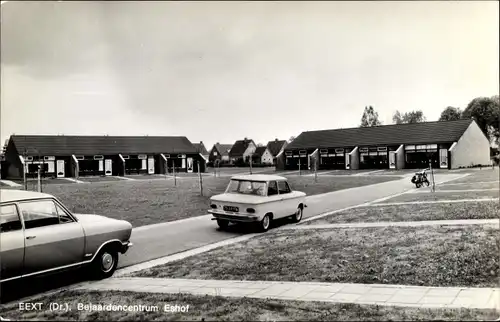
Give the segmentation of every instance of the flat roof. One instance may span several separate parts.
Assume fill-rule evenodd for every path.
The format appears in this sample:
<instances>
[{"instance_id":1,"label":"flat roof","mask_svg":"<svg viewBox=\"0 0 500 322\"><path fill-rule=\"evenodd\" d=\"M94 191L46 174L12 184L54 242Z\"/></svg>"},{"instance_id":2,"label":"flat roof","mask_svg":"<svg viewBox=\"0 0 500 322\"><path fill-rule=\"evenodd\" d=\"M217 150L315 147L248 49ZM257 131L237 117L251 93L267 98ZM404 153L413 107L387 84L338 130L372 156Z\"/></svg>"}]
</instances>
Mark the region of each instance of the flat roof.
<instances>
[{"instance_id":1,"label":"flat roof","mask_svg":"<svg viewBox=\"0 0 500 322\"><path fill-rule=\"evenodd\" d=\"M3 203L20 201L27 200L37 199L50 198L54 198L53 196L48 194L30 191L19 190L11 189L0 189L0 202Z\"/></svg>"},{"instance_id":2,"label":"flat roof","mask_svg":"<svg viewBox=\"0 0 500 322\"><path fill-rule=\"evenodd\" d=\"M264 181L284 180L288 180L286 178L281 176L275 175L254 174L253 174L251 175L242 175L234 176L230 179L239 180L259 181L265 182Z\"/></svg>"}]
</instances>

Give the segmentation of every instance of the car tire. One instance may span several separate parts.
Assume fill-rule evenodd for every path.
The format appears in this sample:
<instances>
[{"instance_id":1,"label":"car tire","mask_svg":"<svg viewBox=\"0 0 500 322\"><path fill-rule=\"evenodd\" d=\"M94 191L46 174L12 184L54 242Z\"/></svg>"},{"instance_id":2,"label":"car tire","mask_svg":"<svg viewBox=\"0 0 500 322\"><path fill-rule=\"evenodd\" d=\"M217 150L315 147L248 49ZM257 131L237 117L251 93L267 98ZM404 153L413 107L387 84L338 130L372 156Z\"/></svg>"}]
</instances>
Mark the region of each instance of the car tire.
<instances>
[{"instance_id":1,"label":"car tire","mask_svg":"<svg viewBox=\"0 0 500 322\"><path fill-rule=\"evenodd\" d=\"M229 225L229 221L225 220L217 219L217 223L221 230L222 229L226 229L228 226Z\"/></svg>"},{"instance_id":2,"label":"car tire","mask_svg":"<svg viewBox=\"0 0 500 322\"><path fill-rule=\"evenodd\" d=\"M259 229L261 232L265 232L269 230L271 223L272 219L270 214L266 214L263 218L259 223Z\"/></svg>"},{"instance_id":3,"label":"car tire","mask_svg":"<svg viewBox=\"0 0 500 322\"><path fill-rule=\"evenodd\" d=\"M303 214L303 208L299 206L296 211L296 212L291 218L293 223L298 223L302 220Z\"/></svg>"},{"instance_id":4,"label":"car tire","mask_svg":"<svg viewBox=\"0 0 500 322\"><path fill-rule=\"evenodd\" d=\"M94 260L93 264L93 268L92 272L95 279L103 279L111 277L114 273L117 267L118 263L118 251L112 247L106 247L100 251Z\"/></svg>"}]
</instances>

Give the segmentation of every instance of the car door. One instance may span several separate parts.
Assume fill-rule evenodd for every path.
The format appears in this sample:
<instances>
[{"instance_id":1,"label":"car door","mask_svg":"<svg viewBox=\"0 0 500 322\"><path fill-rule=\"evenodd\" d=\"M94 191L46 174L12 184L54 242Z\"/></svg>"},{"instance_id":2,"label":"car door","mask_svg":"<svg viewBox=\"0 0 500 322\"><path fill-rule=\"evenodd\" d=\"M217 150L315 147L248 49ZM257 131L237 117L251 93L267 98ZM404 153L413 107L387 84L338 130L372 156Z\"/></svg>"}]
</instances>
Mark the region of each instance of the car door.
<instances>
[{"instance_id":1,"label":"car door","mask_svg":"<svg viewBox=\"0 0 500 322\"><path fill-rule=\"evenodd\" d=\"M288 216L294 214L297 208L296 199L286 181L282 180L281 180L277 182L279 195L281 196L283 206L282 207L284 212L283 216Z\"/></svg>"},{"instance_id":2,"label":"car door","mask_svg":"<svg viewBox=\"0 0 500 322\"><path fill-rule=\"evenodd\" d=\"M83 229L80 224L76 221L53 199L41 199L32 201L20 202L18 205L24 222L25 230L25 247L24 270L24 274L31 274L48 270L55 269L70 265L74 265L83 261L84 255L85 238Z\"/></svg>"},{"instance_id":3,"label":"car door","mask_svg":"<svg viewBox=\"0 0 500 322\"><path fill-rule=\"evenodd\" d=\"M0 278L2 281L21 276L23 272L25 240L24 233L21 220L15 204L5 204L0 206L0 267L1 265Z\"/></svg>"},{"instance_id":4,"label":"car door","mask_svg":"<svg viewBox=\"0 0 500 322\"><path fill-rule=\"evenodd\" d=\"M281 201L281 196L279 195L277 183L276 181L269 181L268 184L267 199L268 199L264 206L266 208L265 212L272 212L274 217L275 218L279 218L283 216L283 211Z\"/></svg>"}]
</instances>

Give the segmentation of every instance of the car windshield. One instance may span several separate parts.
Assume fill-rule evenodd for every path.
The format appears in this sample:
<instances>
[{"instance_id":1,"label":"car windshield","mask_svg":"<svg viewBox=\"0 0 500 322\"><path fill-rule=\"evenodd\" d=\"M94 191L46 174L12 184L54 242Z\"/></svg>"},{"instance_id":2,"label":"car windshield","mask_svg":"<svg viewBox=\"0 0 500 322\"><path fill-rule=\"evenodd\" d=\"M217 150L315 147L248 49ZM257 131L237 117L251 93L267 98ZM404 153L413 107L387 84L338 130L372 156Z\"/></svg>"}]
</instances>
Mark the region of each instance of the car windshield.
<instances>
[{"instance_id":1,"label":"car windshield","mask_svg":"<svg viewBox=\"0 0 500 322\"><path fill-rule=\"evenodd\" d=\"M226 190L226 193L237 193L244 194L261 196L265 196L266 184L265 182L261 182L244 180L231 180Z\"/></svg>"}]
</instances>

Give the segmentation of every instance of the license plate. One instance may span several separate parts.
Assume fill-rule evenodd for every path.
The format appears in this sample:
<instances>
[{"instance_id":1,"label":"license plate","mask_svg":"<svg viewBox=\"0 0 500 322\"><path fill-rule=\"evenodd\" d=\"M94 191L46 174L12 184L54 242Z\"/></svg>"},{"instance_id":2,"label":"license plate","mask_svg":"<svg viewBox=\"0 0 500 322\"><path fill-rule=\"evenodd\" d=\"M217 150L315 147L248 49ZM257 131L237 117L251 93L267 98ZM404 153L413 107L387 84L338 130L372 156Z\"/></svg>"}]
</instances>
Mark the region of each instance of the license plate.
<instances>
[{"instance_id":1,"label":"license plate","mask_svg":"<svg viewBox=\"0 0 500 322\"><path fill-rule=\"evenodd\" d=\"M228 206L224 206L223 209L225 211L232 212L236 212L236 214L239 210L239 208L238 207Z\"/></svg>"}]
</instances>

